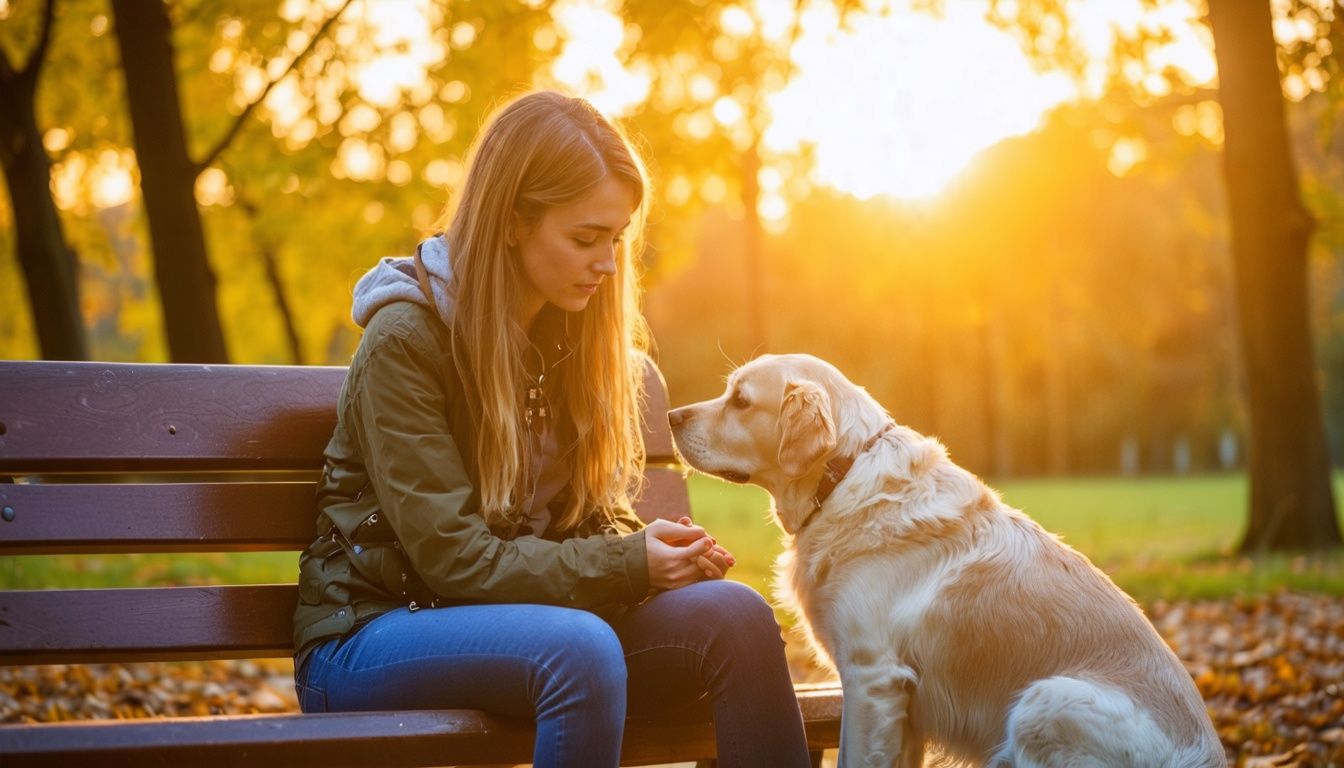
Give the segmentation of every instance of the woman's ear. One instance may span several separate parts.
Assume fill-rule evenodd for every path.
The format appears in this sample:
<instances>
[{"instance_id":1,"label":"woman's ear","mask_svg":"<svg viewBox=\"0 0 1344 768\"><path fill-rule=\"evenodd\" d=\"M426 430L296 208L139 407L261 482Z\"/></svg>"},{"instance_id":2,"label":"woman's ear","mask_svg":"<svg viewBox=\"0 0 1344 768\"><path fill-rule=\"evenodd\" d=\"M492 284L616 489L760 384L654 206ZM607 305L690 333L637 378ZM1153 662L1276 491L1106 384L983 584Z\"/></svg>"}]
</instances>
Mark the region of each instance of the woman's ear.
<instances>
[{"instance_id":1,"label":"woman's ear","mask_svg":"<svg viewBox=\"0 0 1344 768\"><path fill-rule=\"evenodd\" d=\"M778 463L785 474L792 477L802 476L836 446L836 435L829 397L820 385L808 381L799 381L786 384L780 410L779 421L781 436L778 454Z\"/></svg>"}]
</instances>

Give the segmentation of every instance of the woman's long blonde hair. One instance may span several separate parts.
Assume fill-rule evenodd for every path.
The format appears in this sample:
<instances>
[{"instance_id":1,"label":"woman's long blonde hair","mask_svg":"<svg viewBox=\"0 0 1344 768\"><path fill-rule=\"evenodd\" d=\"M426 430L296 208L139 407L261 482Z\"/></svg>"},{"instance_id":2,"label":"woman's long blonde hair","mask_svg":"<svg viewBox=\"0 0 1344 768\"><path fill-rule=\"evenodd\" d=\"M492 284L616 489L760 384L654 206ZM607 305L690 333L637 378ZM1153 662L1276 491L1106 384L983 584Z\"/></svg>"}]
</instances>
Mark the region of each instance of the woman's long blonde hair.
<instances>
[{"instance_id":1,"label":"woman's long blonde hair","mask_svg":"<svg viewBox=\"0 0 1344 768\"><path fill-rule=\"evenodd\" d=\"M531 223L550 207L577 201L610 174L631 185L637 205L623 246L618 246L616 276L603 281L585 309L566 319L574 355L555 371L560 399L550 402L559 418L569 417L576 427L570 505L554 523L560 530L573 528L591 511L629 506L642 481L644 450L639 414L643 388L643 356L649 339L639 304L638 256L645 217L647 178L641 159L621 131L585 100L542 90L516 98L499 109L476 139L469 155L467 178L438 225L447 237L456 287L452 353L476 417L476 455L483 516L494 527L519 522L519 503L526 497L528 429L522 413L528 380L523 359L530 341L513 318L525 278L518 253L505 242L512 213Z\"/></svg>"}]
</instances>

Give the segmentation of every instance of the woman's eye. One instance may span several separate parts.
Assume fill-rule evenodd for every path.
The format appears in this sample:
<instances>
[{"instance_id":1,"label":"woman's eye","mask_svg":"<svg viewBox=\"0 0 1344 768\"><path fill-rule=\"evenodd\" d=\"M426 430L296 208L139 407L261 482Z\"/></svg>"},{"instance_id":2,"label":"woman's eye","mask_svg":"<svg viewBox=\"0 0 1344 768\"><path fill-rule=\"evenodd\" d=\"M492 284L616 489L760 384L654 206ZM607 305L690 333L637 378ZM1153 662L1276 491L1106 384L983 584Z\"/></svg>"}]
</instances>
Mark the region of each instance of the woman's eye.
<instances>
[{"instance_id":1,"label":"woman's eye","mask_svg":"<svg viewBox=\"0 0 1344 768\"><path fill-rule=\"evenodd\" d=\"M582 247L589 247L593 246L597 242L596 238L589 239L577 238L573 238L575 243Z\"/></svg>"},{"instance_id":2,"label":"woman's eye","mask_svg":"<svg viewBox=\"0 0 1344 768\"><path fill-rule=\"evenodd\" d=\"M734 406L740 409L744 409L748 408L750 404L740 391L734 394L734 396L732 401Z\"/></svg>"}]
</instances>

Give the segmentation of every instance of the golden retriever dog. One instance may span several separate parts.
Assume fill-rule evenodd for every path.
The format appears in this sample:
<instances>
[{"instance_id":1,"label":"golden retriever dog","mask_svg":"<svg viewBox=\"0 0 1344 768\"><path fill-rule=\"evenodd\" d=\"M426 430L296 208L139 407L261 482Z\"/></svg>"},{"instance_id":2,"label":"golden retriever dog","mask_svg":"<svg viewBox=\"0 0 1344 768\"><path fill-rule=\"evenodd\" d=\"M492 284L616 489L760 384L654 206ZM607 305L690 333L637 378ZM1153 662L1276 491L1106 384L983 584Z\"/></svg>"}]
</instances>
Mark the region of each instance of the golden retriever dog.
<instances>
[{"instance_id":1,"label":"golden retriever dog","mask_svg":"<svg viewBox=\"0 0 1344 768\"><path fill-rule=\"evenodd\" d=\"M771 494L773 515L787 537L778 572L778 595L798 613L818 654L835 668L843 685L840 766L922 766L926 745L945 762L971 765L1140 767L1225 766L1225 754L1191 677L1132 600L1086 559L1001 499L975 476L951 462L941 443L895 424L877 402L828 363L806 355L763 356L733 372L721 397L673 410L668 414L678 451L692 468L730 481L760 485Z\"/></svg>"}]
</instances>

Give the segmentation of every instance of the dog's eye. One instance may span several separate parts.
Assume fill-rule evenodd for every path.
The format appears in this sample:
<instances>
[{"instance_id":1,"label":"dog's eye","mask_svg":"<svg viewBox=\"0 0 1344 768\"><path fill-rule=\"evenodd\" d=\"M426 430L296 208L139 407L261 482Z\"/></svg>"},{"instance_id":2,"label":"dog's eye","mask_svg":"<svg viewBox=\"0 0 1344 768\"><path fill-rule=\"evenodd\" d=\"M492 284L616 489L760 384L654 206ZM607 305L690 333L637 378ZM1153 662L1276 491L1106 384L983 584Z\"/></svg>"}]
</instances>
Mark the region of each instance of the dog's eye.
<instances>
[{"instance_id":1,"label":"dog's eye","mask_svg":"<svg viewBox=\"0 0 1344 768\"><path fill-rule=\"evenodd\" d=\"M751 405L740 390L735 392L732 401L733 406L740 409L746 409Z\"/></svg>"}]
</instances>

